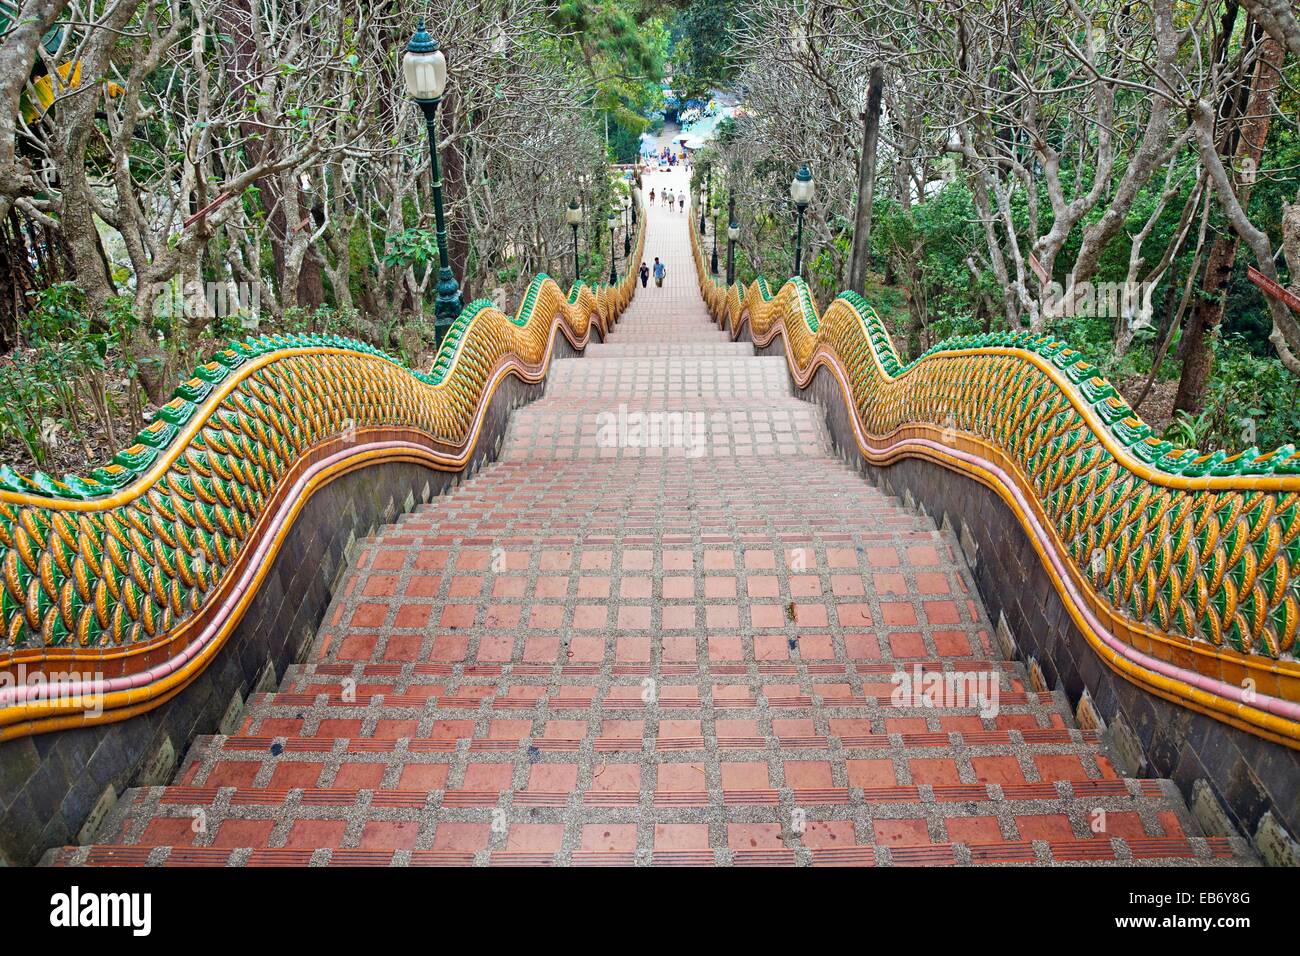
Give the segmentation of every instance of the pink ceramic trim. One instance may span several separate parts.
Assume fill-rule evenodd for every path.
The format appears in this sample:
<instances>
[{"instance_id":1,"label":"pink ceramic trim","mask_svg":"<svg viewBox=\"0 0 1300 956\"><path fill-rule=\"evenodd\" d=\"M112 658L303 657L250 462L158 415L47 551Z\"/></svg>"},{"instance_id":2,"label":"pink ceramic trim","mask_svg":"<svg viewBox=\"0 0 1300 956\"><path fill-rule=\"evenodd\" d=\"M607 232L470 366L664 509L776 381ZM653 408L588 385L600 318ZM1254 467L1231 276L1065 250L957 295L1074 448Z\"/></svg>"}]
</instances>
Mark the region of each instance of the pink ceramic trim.
<instances>
[{"instance_id":1,"label":"pink ceramic trim","mask_svg":"<svg viewBox=\"0 0 1300 956\"><path fill-rule=\"evenodd\" d=\"M76 698L138 688L170 675L201 652L217 635L240 597L245 593L267 552L306 484L323 470L357 453L375 449L417 449L428 452L426 447L412 442L390 441L364 444L337 452L312 466L299 477L256 548L247 561L241 576L227 595L216 615L205 627L179 654L152 668L131 675L95 681L80 681L57 684L21 685L0 690L0 707L33 702L49 698ZM93 664L93 658L68 660L69 669Z\"/></svg>"},{"instance_id":2,"label":"pink ceramic trim","mask_svg":"<svg viewBox=\"0 0 1300 956\"><path fill-rule=\"evenodd\" d=\"M1179 680L1229 702L1240 699L1241 688L1159 659L1139 651L1113 635L1095 615L1077 588L1063 561L1057 553L1051 538L1041 524L1013 478L995 464L973 454L955 449L929 439L899 439L890 445L874 449L877 454L885 455L910 447L928 448L979 467L995 475L1003 487L1011 492L1030 524L1033 532L1066 588L1071 600L1079 610L1098 639L1118 655L1145 669ZM1247 706L1300 722L1300 703L1257 693L1253 702ZM815 367L818 358L837 376L846 396L851 394L844 372L835 358L823 349L819 349L809 367ZM873 447L859 420L857 409L849 402L853 426L861 446Z\"/></svg>"},{"instance_id":3,"label":"pink ceramic trim","mask_svg":"<svg viewBox=\"0 0 1300 956\"><path fill-rule=\"evenodd\" d=\"M420 443L398 440L362 444L337 452L307 469L295 483L247 562L239 579L226 595L217 614L179 654L150 669L126 676L101 680L58 683L27 684L0 689L0 708L51 699L75 699L140 688L167 677L196 656L218 635L240 597L245 594L271 545L307 484L324 470L358 453L374 450L410 450L428 453L428 447ZM502 364L488 391L494 391L498 382L512 370L536 374L513 358ZM483 402L476 413L470 435L477 435L489 402ZM548 368L557 332L551 336L546 356L540 364L541 370ZM68 661L68 670L94 663L92 658L74 659Z\"/></svg>"}]
</instances>

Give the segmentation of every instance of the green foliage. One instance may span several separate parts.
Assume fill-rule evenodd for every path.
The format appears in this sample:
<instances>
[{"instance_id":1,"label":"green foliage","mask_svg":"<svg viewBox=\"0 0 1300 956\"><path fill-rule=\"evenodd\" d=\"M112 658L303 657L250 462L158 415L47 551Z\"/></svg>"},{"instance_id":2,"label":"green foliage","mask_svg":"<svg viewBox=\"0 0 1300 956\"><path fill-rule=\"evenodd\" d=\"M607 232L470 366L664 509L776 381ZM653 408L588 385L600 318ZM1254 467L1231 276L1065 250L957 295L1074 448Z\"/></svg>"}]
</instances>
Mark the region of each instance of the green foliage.
<instances>
[{"instance_id":1,"label":"green foliage","mask_svg":"<svg viewBox=\"0 0 1300 956\"><path fill-rule=\"evenodd\" d=\"M724 88L734 80L739 68L739 58L736 54L733 33L741 0L693 0L674 19L671 29L674 60L678 69L674 77L675 90L685 98L706 96L711 89Z\"/></svg>"},{"instance_id":2,"label":"green foliage","mask_svg":"<svg viewBox=\"0 0 1300 956\"><path fill-rule=\"evenodd\" d=\"M609 124L609 157L614 163L629 164L636 162L640 154L640 140L642 128L627 125L620 114L611 111L605 114Z\"/></svg>"},{"instance_id":3,"label":"green foliage","mask_svg":"<svg viewBox=\"0 0 1300 956\"><path fill-rule=\"evenodd\" d=\"M971 194L963 182L950 182L926 202L905 208L888 198L876 200L872 241L874 262L892 262L899 273L897 281L924 295L930 341L983 331L982 323L974 318L981 295L1000 300L1000 293L991 272L974 275L966 261L982 240L976 233L977 216Z\"/></svg>"},{"instance_id":4,"label":"green foliage","mask_svg":"<svg viewBox=\"0 0 1300 956\"><path fill-rule=\"evenodd\" d=\"M1206 444L1212 431L1213 415L1209 409L1197 415L1192 415L1183 410L1178 410L1164 432L1162 437L1180 447L1201 448Z\"/></svg>"},{"instance_id":5,"label":"green foliage","mask_svg":"<svg viewBox=\"0 0 1300 956\"><path fill-rule=\"evenodd\" d=\"M851 236L842 232L835 240L835 249L838 255L825 248L813 250L808 262L808 273L814 284L824 288L833 287L839 281L840 263L850 254Z\"/></svg>"},{"instance_id":6,"label":"green foliage","mask_svg":"<svg viewBox=\"0 0 1300 956\"><path fill-rule=\"evenodd\" d=\"M638 134L648 126L647 114L659 108L662 101L661 83L664 59L668 48L667 32L657 18L639 19L632 5L611 0L563 0L552 12L550 20L565 41L561 48L588 77L591 84L592 104L603 121L605 113L610 117L611 147L617 129Z\"/></svg>"},{"instance_id":7,"label":"green foliage","mask_svg":"<svg viewBox=\"0 0 1300 956\"><path fill-rule=\"evenodd\" d=\"M285 311L283 318L279 325L281 331L289 333L305 333L338 334L361 338L365 338L360 329L359 315L355 309L341 309L327 304L311 309L300 307L294 307Z\"/></svg>"},{"instance_id":8,"label":"green foliage","mask_svg":"<svg viewBox=\"0 0 1300 956\"><path fill-rule=\"evenodd\" d=\"M877 263L889 257L895 269L894 282L913 293L924 293L930 342L983 330L983 326L1005 327L1001 288L987 268L975 276L968 261L983 262L984 241L968 184L956 178L929 195L926 201L904 208L886 198L876 198L873 248ZM1300 429L1296 381L1279 362L1267 338L1272 325L1262 295L1245 276L1252 258L1243 246L1227 290L1223 337L1215 342L1215 372L1204 413L1178 416L1169 424L1169 439L1197 448L1238 450L1252 443L1267 449L1294 440ZM1150 327L1138 330L1125 354L1115 355L1115 316L1062 318L1048 323L1047 329L1067 341L1106 376L1119 383L1150 375L1156 330ZM1156 209L1166 181L1160 175L1137 195L1125 226L1103 251L1093 281L1101 284L1126 280L1132 239ZM1149 268L1175 239L1178 218L1194 184L1190 155L1176 175L1183 183L1167 201L1141 251ZM1293 177L1262 177L1251 198L1251 218L1269 233L1275 246L1281 242L1281 209L1295 197ZM1300 165L1300 140L1286 124L1274 124L1264 165L1290 170ZM1186 244L1153 293L1153 301L1160 303L1171 282L1177 296L1191 266L1193 242ZM1075 260L1083 230L1075 228L1056 260L1057 282L1066 282L1065 271ZM1020 191L1011 206L1022 250L1031 247L1026 202ZM1039 185L1040 232L1050 228L1050 204L1043 184ZM1169 357L1156 377L1168 381L1179 374L1179 360ZM1210 238L1232 231L1212 207ZM1078 171L1079 188L1087 189L1092 170ZM1087 226L1102 214L1104 203L1084 220ZM1067 160L1062 176L1076 177Z\"/></svg>"},{"instance_id":9,"label":"green foliage","mask_svg":"<svg viewBox=\"0 0 1300 956\"><path fill-rule=\"evenodd\" d=\"M1275 249L1281 244L1281 218L1284 207L1296 200L1295 170L1300 167L1300 137L1290 124L1276 121L1271 125L1267 148L1261 166L1263 172L1251 194L1249 208L1252 221L1269 235ZM1264 295L1247 278L1247 269L1254 261L1243 249L1236 261L1232 277L1227 288L1223 326L1226 332L1240 335L1244 346L1257 356L1271 355L1273 351L1268 339L1272 325ZM1225 230L1229 228L1226 223L1219 227Z\"/></svg>"},{"instance_id":10,"label":"green foliage","mask_svg":"<svg viewBox=\"0 0 1300 956\"><path fill-rule=\"evenodd\" d=\"M1189 429L1196 439L1190 445L1206 451L1221 449L1235 451L1252 446L1267 450L1295 440L1300 433L1300 383L1276 358L1256 356L1240 336L1229 336L1214 342L1215 371L1204 411L1192 420L1184 414L1171 423L1171 428Z\"/></svg>"},{"instance_id":11,"label":"green foliage","mask_svg":"<svg viewBox=\"0 0 1300 956\"><path fill-rule=\"evenodd\" d=\"M864 297L871 305L896 341L901 341L901 337L905 335L909 318L909 307L906 294L900 285L887 285L879 281L879 276L869 275L865 284Z\"/></svg>"},{"instance_id":12,"label":"green foliage","mask_svg":"<svg viewBox=\"0 0 1300 956\"><path fill-rule=\"evenodd\" d=\"M44 467L47 457L48 440L43 440L41 428L45 417L42 412L49 395L47 367L44 361L29 362L6 361L0 368L0 438L7 442L15 440L22 444L38 467Z\"/></svg>"},{"instance_id":13,"label":"green foliage","mask_svg":"<svg viewBox=\"0 0 1300 956\"><path fill-rule=\"evenodd\" d=\"M1300 384L1276 358L1256 355L1241 335L1231 335L1213 342L1215 370L1204 411L1194 415L1179 410L1164 430L1163 437L1178 445L1207 451L1222 450L1233 452L1252 446L1267 450L1295 440L1300 431ZM1095 365L1104 376L1116 382L1146 377L1150 372L1154 330L1145 330L1135 338L1132 346L1122 357L1114 355L1112 319L1103 317L1062 319L1047 326L1051 333L1070 343L1088 363ZM1171 379L1177 376L1177 361L1168 358L1158 378Z\"/></svg>"},{"instance_id":14,"label":"green foliage","mask_svg":"<svg viewBox=\"0 0 1300 956\"><path fill-rule=\"evenodd\" d=\"M408 265L424 266L436 259L439 253L437 239L435 230L424 228L409 228L387 238L382 259L383 264L393 269Z\"/></svg>"},{"instance_id":15,"label":"green foliage","mask_svg":"<svg viewBox=\"0 0 1300 956\"><path fill-rule=\"evenodd\" d=\"M84 308L84 292L72 282L61 282L34 293L34 303L19 332L28 349L0 363L0 439L20 441L38 467L44 467L63 434L85 445L87 429L86 405L112 435L112 421L117 412L109 387L109 377L125 374L129 385L134 383L137 366L126 343L138 325L126 299L112 299L104 316L92 323Z\"/></svg>"}]
</instances>

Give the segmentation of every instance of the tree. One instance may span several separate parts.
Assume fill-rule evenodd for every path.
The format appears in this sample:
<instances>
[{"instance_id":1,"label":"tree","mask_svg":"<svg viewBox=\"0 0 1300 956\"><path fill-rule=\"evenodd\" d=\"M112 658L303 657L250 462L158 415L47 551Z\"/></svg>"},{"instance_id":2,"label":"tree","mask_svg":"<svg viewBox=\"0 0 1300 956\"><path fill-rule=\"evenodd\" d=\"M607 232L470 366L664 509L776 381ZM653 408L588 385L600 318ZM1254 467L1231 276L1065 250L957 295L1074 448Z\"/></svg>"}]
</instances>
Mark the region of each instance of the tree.
<instances>
[{"instance_id":1,"label":"tree","mask_svg":"<svg viewBox=\"0 0 1300 956\"><path fill-rule=\"evenodd\" d=\"M0 219L7 218L13 203L20 197L35 195L41 188L30 162L19 156L17 122L20 112L20 100L29 81L41 43L68 6L67 0L24 0L12 22L6 17L0 20Z\"/></svg>"},{"instance_id":2,"label":"tree","mask_svg":"<svg viewBox=\"0 0 1300 956\"><path fill-rule=\"evenodd\" d=\"M740 63L734 32L738 13L744 0L692 0L675 18L672 29L675 62L674 85L676 91L685 98L706 97L712 89L728 87L737 76Z\"/></svg>"},{"instance_id":3,"label":"tree","mask_svg":"<svg viewBox=\"0 0 1300 956\"><path fill-rule=\"evenodd\" d=\"M860 157L852 253L849 277L849 287L861 293L865 290L866 275L870 260L870 238L872 221L876 158L883 86L883 69L878 65L872 67L868 87L866 108L863 112L863 144Z\"/></svg>"},{"instance_id":4,"label":"tree","mask_svg":"<svg viewBox=\"0 0 1300 956\"><path fill-rule=\"evenodd\" d=\"M1226 211L1231 218L1233 204L1240 210L1247 207L1258 173L1271 121L1273 98L1279 82L1279 69L1285 51L1279 42L1251 24L1247 31L1247 43L1241 54L1238 72L1249 77L1244 104L1236 86L1230 88L1223 98L1217 134L1204 129L1205 136L1214 136L1213 146L1204 157L1215 167L1221 167L1220 154L1233 156L1232 173L1216 168L1214 189L1230 191L1232 195ZM1225 294L1238 252L1240 233L1234 229L1219 235L1212 244L1201 285L1201 294L1184 333L1182 373L1174 408L1190 412L1202 411L1214 362L1211 341L1223 320ZM1209 118L1198 114L1198 125L1210 126Z\"/></svg>"},{"instance_id":5,"label":"tree","mask_svg":"<svg viewBox=\"0 0 1300 956\"><path fill-rule=\"evenodd\" d=\"M29 0L0 36L0 95L13 105L0 119L0 193L6 237L22 236L22 251L38 241L68 267L35 274L6 269L5 302L66 276L76 280L81 306L101 328L126 295L135 316L133 378L155 403L166 399L179 372L192 366L212 342L268 324L323 322L388 346L399 318L419 328L432 275L420 262L385 257L390 238L429 224L428 140L418 112L403 94L398 62L419 10L411 3L375 5L359 0L83 0L42 4ZM593 198L603 202L609 191L603 147L591 114L594 88L566 71L574 48L547 0L455 0L440 7L430 24L448 53L452 74L440 117L455 265L466 288L516 290L534 274L567 263L563 210L573 187L552 174L556 157L591 181ZM252 291L258 315L226 315L191 306L194 287ZM592 63L613 64L632 20L612 2L597 19L613 38L587 38ZM42 76L42 96L33 95L32 75Z\"/></svg>"}]
</instances>

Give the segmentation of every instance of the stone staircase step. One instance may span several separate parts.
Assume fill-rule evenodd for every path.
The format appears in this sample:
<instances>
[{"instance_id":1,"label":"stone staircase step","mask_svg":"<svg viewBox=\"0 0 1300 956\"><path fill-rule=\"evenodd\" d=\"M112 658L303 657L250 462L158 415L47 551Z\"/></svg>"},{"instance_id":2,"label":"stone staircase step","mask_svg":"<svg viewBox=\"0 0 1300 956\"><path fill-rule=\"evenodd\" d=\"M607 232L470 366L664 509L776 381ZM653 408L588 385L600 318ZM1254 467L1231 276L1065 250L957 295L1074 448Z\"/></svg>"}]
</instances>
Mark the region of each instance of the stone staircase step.
<instances>
[{"instance_id":1,"label":"stone staircase step","mask_svg":"<svg viewBox=\"0 0 1300 956\"><path fill-rule=\"evenodd\" d=\"M1004 660L955 539L870 484L834 454L820 408L795 397L783 357L760 357L712 323L695 286L684 217L651 208L652 249L669 267L666 286L641 290L607 341L551 365L542 398L514 412L498 459L453 489L360 541L307 660L288 669L275 691L251 696L236 734L197 738L170 786L129 790L103 824L101 845L52 851L46 863L81 866L388 866L517 865L672 866L1237 865L1254 861L1242 842L1203 837L1172 782L1118 777L1098 732L1077 729L1064 694L1034 691L1023 664ZM626 430L629 416L670 428L666 442ZM919 682L919 695L899 694L903 679Z\"/></svg>"},{"instance_id":2,"label":"stone staircase step","mask_svg":"<svg viewBox=\"0 0 1300 956\"><path fill-rule=\"evenodd\" d=\"M611 342L623 345L656 344L663 342L665 336L672 335L675 341L679 343L723 344L731 342L730 334L723 330L717 329L711 331L707 330L682 335L666 330L661 331L629 332L620 331L611 336Z\"/></svg>"},{"instance_id":3,"label":"stone staircase step","mask_svg":"<svg viewBox=\"0 0 1300 956\"><path fill-rule=\"evenodd\" d=\"M631 344L620 344L621 338L605 343L589 344L583 356L587 359L681 357L718 357L751 356L755 354L752 344L747 342L694 342L690 343L670 342Z\"/></svg>"},{"instance_id":4,"label":"stone staircase step","mask_svg":"<svg viewBox=\"0 0 1300 956\"><path fill-rule=\"evenodd\" d=\"M600 359L564 359L553 362L547 379L545 395L540 401L522 407L520 411L547 405L552 399L569 396L644 402L666 399L689 401L696 398L724 399L734 404L774 397L789 398L793 393L784 358L682 355L653 357L615 357Z\"/></svg>"},{"instance_id":5,"label":"stone staircase step","mask_svg":"<svg viewBox=\"0 0 1300 956\"><path fill-rule=\"evenodd\" d=\"M568 853L434 850L246 848L113 845L58 850L48 866L288 866L331 865L354 866L471 866L475 865L690 866L743 865L778 866L1054 865L1078 864L1128 866L1134 863L1174 866L1242 866L1240 842L1223 838L1147 838L1135 840L1004 841L968 844L933 844L928 846L852 845L820 846L800 851L786 848L717 850L703 849L650 851L578 850Z\"/></svg>"},{"instance_id":6,"label":"stone staircase step","mask_svg":"<svg viewBox=\"0 0 1300 956\"><path fill-rule=\"evenodd\" d=\"M729 403L719 397L703 398L612 402L605 408L599 399L551 399L515 413L503 444L502 461L556 459L642 460L646 458L699 459L819 455L828 441L823 419L807 404L790 397L771 397L762 406L740 415L728 410Z\"/></svg>"}]
</instances>

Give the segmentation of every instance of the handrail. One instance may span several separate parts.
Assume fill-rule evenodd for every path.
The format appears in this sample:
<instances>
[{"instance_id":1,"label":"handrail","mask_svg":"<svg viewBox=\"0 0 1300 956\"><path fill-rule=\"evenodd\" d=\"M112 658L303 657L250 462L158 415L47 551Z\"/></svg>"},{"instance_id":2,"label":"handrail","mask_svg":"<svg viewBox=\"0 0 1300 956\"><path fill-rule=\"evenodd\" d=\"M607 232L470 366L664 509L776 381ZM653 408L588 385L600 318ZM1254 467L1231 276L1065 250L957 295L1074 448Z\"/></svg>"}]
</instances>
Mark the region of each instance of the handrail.
<instances>
[{"instance_id":1,"label":"handrail","mask_svg":"<svg viewBox=\"0 0 1300 956\"><path fill-rule=\"evenodd\" d=\"M1058 338L1026 331L951 338L904 365L880 317L858 293L844 291L822 311L802 278L788 279L774 295L761 278L745 288L720 284L708 273L699 236L690 231L700 289L715 320L737 339L746 325L758 346L769 346L780 333L791 375L803 389L823 367L837 379L863 457L881 467L906 457L927 459L980 482L1000 494L1029 535L1074 622L1108 666L1154 693L1293 747L1300 747L1300 457L1291 444L1270 452L1200 453L1159 440L1094 368Z\"/></svg>"},{"instance_id":2,"label":"handrail","mask_svg":"<svg viewBox=\"0 0 1300 956\"><path fill-rule=\"evenodd\" d=\"M234 343L195 371L129 447L87 476L24 475L0 465L0 712L0 739L69 726L123 719L164 701L199 673L237 625L305 500L328 481L362 466L390 461L414 461L436 470L459 471L471 461L492 395L507 375L532 384L544 380L559 334L578 350L607 335L636 292L636 272L630 268L615 285L575 282L567 295L546 274L534 277L513 317L481 298L469 304L448 331L429 373L416 372L369 345L331 335L272 335ZM71 668L96 675L71 687L15 680L15 673ZM645 251L644 215L636 238L636 262ZM84 700L93 696L102 714L87 713Z\"/></svg>"}]
</instances>

